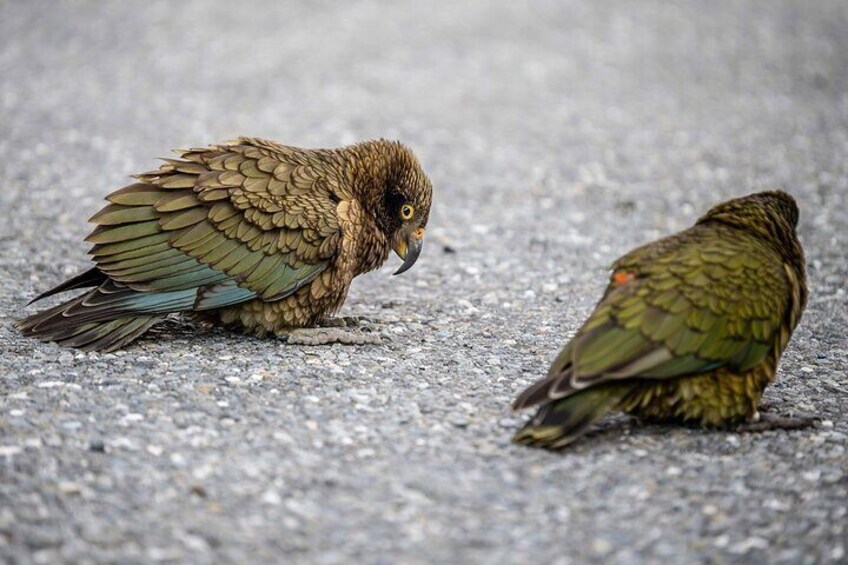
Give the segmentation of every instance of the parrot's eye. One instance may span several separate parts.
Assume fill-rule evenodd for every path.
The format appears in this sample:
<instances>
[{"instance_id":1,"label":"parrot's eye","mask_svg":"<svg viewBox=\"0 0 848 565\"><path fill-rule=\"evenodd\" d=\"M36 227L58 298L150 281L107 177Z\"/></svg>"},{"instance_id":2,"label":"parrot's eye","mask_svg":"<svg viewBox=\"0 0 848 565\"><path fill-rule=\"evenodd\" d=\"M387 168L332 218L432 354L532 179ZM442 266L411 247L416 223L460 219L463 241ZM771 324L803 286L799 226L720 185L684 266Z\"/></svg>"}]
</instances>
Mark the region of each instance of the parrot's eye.
<instances>
[{"instance_id":1,"label":"parrot's eye","mask_svg":"<svg viewBox=\"0 0 848 565\"><path fill-rule=\"evenodd\" d=\"M403 220L407 220L411 219L414 215L415 211L413 206L406 204L401 207L400 212L400 216Z\"/></svg>"}]
</instances>

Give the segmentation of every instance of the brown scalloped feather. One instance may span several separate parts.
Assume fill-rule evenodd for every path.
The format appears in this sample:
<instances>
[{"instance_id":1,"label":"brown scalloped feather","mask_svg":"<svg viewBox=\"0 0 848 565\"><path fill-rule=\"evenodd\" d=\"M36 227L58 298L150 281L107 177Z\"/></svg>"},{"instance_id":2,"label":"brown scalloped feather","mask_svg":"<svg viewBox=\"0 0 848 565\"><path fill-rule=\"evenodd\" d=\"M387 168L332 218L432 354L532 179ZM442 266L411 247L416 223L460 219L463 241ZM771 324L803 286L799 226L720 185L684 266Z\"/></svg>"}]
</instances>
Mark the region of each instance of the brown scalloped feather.
<instances>
[{"instance_id":1,"label":"brown scalloped feather","mask_svg":"<svg viewBox=\"0 0 848 565\"><path fill-rule=\"evenodd\" d=\"M413 228L426 226L431 200L431 186L411 151L398 143L379 140L339 149L309 151L255 138L240 138L232 142L176 152L179 157L164 159L160 168L134 176L138 181L106 196L110 203L90 219L96 226L88 238L97 276L86 275L67 282L44 295L82 287L97 286L89 293L22 321L19 327L27 335L94 350L119 348L137 337L168 312L197 312L262 335L315 324L341 307L353 278L382 265L400 235L398 219L386 206L398 192L420 211Z\"/></svg>"}]
</instances>

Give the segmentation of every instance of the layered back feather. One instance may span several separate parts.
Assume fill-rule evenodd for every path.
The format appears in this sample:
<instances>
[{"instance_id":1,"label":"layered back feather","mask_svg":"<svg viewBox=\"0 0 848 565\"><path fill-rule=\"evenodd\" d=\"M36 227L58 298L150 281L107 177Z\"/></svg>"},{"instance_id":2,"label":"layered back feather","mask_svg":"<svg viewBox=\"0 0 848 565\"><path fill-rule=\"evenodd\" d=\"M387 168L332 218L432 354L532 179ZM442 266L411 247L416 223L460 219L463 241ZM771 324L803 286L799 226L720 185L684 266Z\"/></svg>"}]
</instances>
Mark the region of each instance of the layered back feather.
<instances>
[{"instance_id":1,"label":"layered back feather","mask_svg":"<svg viewBox=\"0 0 848 565\"><path fill-rule=\"evenodd\" d=\"M169 160L159 169L136 177L140 180L107 196L109 204L90 219L98 225L88 237L96 267L40 295L36 300L78 288L95 288L58 306L25 318L18 326L22 334L88 350L111 351L129 343L170 312L216 310L256 299L275 302L292 294L326 270L338 252L342 236L335 208L345 185L339 175L344 166L339 152L301 150L261 140L244 138L233 144L181 151L181 159Z\"/></svg>"}]
</instances>

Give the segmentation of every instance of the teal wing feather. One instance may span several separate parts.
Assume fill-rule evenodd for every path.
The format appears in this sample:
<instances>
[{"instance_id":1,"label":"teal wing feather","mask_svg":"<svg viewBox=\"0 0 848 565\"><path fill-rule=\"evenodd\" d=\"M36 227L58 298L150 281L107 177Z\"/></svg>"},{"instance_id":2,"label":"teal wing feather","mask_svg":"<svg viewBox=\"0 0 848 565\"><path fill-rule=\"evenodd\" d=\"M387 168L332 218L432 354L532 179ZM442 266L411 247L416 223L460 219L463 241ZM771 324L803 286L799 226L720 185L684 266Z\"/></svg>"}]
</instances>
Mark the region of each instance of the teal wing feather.
<instances>
[{"instance_id":1,"label":"teal wing feather","mask_svg":"<svg viewBox=\"0 0 848 565\"><path fill-rule=\"evenodd\" d=\"M238 143L184 151L180 159L168 160L159 170L138 176L139 182L108 195L110 204L90 219L98 225L86 240L94 244L91 252L99 270L112 281L112 286L127 292L105 292L91 299L101 311L129 309L138 312L156 312L215 309L257 298L272 301L286 297L326 269L338 251L341 237L332 190L334 177L304 151L259 140L241 139Z\"/></svg>"}]
</instances>

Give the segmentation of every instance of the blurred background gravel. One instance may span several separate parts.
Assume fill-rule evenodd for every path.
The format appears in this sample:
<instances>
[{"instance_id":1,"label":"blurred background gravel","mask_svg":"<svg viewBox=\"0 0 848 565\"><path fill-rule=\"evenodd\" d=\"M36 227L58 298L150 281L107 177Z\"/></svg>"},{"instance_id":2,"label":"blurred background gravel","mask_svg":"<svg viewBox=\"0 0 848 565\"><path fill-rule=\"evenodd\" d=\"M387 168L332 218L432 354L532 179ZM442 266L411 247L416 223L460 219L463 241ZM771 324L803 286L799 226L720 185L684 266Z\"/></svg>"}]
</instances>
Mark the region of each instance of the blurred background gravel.
<instances>
[{"instance_id":1,"label":"blurred background gravel","mask_svg":"<svg viewBox=\"0 0 848 565\"><path fill-rule=\"evenodd\" d=\"M0 561L41 563L121 561L373 563L466 562L845 562L848 488L846 241L848 226L848 5L844 2L550 2L0 2L0 242ZM243 133L304 146L335 146L378 136L401 139L417 151L437 190L425 250L414 271L393 279L397 261L355 282L342 314L367 316L389 341L379 347L292 347L174 321L117 355L83 354L19 338L12 326L33 294L86 267L86 220L131 173L150 169L169 149L233 138ZM619 416L567 452L554 454L511 446L508 438L524 418L507 410L514 395L541 373L602 292L608 263L633 246L687 226L716 201L775 186L794 193L802 209L800 233L808 255L811 301L765 401L781 411L817 412L824 419L819 429L749 435L641 425Z\"/></svg>"}]
</instances>

